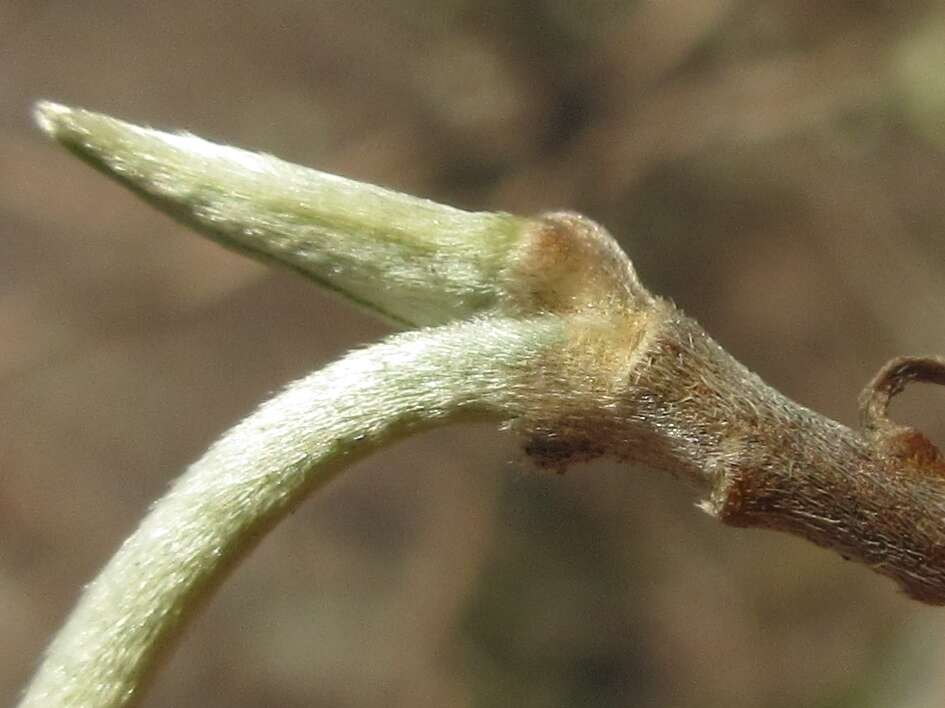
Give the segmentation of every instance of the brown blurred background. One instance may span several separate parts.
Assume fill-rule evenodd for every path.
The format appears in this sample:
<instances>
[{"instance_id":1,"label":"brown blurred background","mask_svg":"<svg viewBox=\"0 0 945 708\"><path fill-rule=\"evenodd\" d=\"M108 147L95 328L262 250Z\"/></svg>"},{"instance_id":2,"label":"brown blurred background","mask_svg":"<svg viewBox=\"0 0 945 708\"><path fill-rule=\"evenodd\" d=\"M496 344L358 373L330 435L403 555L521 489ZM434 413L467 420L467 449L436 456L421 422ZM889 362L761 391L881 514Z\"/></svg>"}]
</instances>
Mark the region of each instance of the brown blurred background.
<instances>
[{"instance_id":1,"label":"brown blurred background","mask_svg":"<svg viewBox=\"0 0 945 708\"><path fill-rule=\"evenodd\" d=\"M848 424L855 424L857 391L889 356L945 352L945 3L788 0L576 0L222 3L4 0L0 16L0 704L10 704L77 595L172 478L219 434L282 384L386 333L385 327L287 272L265 269L186 232L44 140L29 122L30 103L45 97L165 128L175 128L457 205L529 213L561 206L587 212L619 236L647 283L697 317L728 349L785 393ZM880 577L789 536L723 528L693 508L694 493L665 475L601 462L556 478L527 470L507 437L487 427L445 430L414 439L351 470L271 534L193 626L145 704L152 706L447 706L928 707L945 705L945 612L911 603ZM893 413L945 443L945 403L933 387L913 387Z\"/></svg>"}]
</instances>

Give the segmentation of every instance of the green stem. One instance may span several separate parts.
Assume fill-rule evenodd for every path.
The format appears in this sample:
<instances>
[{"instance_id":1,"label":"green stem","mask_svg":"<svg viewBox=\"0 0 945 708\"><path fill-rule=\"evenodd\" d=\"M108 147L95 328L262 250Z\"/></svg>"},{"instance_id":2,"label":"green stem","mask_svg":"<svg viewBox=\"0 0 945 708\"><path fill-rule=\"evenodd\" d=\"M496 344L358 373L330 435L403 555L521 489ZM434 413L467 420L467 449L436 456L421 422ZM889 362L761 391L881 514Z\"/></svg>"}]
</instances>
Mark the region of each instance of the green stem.
<instances>
[{"instance_id":1,"label":"green stem","mask_svg":"<svg viewBox=\"0 0 945 708\"><path fill-rule=\"evenodd\" d=\"M293 384L232 429L173 485L85 592L76 609L49 648L45 660L22 700L21 707L83 706L89 708L128 706L134 704L164 649L224 575L266 531L309 492L360 457L414 431L472 416L505 419L515 416L524 365L561 341L561 323L555 318L524 320L488 318L396 335L382 343L360 350Z\"/></svg>"}]
</instances>

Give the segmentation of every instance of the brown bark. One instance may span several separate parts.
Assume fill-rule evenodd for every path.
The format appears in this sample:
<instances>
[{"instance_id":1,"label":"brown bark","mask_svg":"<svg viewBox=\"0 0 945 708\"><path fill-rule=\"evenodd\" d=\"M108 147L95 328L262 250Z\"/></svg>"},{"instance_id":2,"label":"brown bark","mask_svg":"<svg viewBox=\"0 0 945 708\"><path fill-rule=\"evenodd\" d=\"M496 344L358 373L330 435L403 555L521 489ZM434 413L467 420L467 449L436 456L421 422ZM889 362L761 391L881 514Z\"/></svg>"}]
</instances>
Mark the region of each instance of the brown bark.
<instances>
[{"instance_id":1,"label":"brown bark","mask_svg":"<svg viewBox=\"0 0 945 708\"><path fill-rule=\"evenodd\" d=\"M892 423L885 414L890 399L913 380L945 384L945 358L899 358L886 365L861 395L862 430L854 430L810 410L774 390L725 351L696 323L669 303L637 293L614 302L607 326L589 325L574 317L574 343L542 368L562 372L554 401L568 399L568 407L545 401L526 426L526 453L541 466L562 469L569 463L608 454L691 478L708 493L701 507L730 526L767 528L794 533L896 580L909 596L930 604L945 605L945 464L938 449L919 431ZM572 226L556 215L545 218ZM599 309L588 320L601 320Z\"/></svg>"}]
</instances>

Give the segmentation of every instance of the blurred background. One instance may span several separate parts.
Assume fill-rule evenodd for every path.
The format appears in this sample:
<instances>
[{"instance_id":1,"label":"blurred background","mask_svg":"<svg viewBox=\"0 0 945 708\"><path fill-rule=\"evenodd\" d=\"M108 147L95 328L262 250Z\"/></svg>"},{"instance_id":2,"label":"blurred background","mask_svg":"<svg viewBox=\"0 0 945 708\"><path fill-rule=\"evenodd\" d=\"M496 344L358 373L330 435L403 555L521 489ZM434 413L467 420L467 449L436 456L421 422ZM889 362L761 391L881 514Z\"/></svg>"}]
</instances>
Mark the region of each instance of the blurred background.
<instances>
[{"instance_id":1,"label":"blurred background","mask_svg":"<svg viewBox=\"0 0 945 708\"><path fill-rule=\"evenodd\" d=\"M835 0L572 0L223 3L5 0L0 9L0 704L10 704L81 590L173 478L231 424L286 383L389 330L287 271L267 269L190 234L46 141L29 122L32 101L49 98L164 128L175 128L467 208L533 213L550 208L579 209L618 235L645 282L692 314L735 355L792 398L854 426L857 393L883 362L898 354L945 353L945 3ZM790 536L724 528L694 508L695 493L662 473L602 462L573 469L562 477L531 471L508 437L487 426L445 430L412 439L355 467L279 526L234 575L188 633L146 700L148 706L442 706L931 707L945 704L945 612L908 601L889 581ZM894 415L945 444L945 402L935 388L916 386L897 399Z\"/></svg>"}]
</instances>

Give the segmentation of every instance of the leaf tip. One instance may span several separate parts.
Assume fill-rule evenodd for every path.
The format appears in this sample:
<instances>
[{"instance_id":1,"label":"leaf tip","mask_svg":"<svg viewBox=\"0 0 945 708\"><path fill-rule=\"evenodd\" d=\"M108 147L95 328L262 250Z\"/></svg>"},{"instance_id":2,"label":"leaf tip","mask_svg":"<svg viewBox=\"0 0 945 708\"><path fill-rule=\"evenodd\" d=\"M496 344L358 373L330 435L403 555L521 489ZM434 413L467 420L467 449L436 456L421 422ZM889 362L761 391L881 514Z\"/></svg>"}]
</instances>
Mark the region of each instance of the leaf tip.
<instances>
[{"instance_id":1,"label":"leaf tip","mask_svg":"<svg viewBox=\"0 0 945 708\"><path fill-rule=\"evenodd\" d=\"M48 135L53 138L57 138L64 125L65 121L71 116L73 110L66 106L52 101L45 100L41 100L34 105L33 112L33 117L38 126Z\"/></svg>"}]
</instances>

